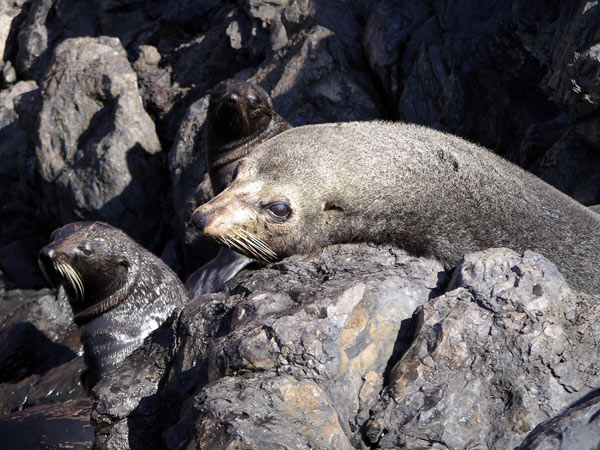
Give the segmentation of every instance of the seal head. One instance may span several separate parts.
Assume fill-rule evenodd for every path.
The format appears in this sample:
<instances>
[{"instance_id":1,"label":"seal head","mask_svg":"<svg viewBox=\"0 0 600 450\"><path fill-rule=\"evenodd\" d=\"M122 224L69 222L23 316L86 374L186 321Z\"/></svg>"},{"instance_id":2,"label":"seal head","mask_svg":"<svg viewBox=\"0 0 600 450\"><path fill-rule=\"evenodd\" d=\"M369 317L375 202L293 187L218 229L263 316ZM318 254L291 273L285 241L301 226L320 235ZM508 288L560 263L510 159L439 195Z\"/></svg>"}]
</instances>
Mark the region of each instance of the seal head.
<instances>
[{"instance_id":1,"label":"seal head","mask_svg":"<svg viewBox=\"0 0 600 450\"><path fill-rule=\"evenodd\" d=\"M237 161L251 152L256 145L291 127L274 109L272 99L261 87L245 81L235 80L226 80L217 84L211 91L205 130L207 153L207 160L212 187L215 194L221 192L229 183Z\"/></svg>"},{"instance_id":2,"label":"seal head","mask_svg":"<svg viewBox=\"0 0 600 450\"><path fill-rule=\"evenodd\" d=\"M124 248L114 248L115 239L106 239L106 232L118 233L117 230L103 223L85 222L75 222L54 231L51 236L51 243L40 250L38 260L42 272L48 281L54 285L63 284L74 315L75 324L81 325L114 307L127 298L131 291L134 280L128 274L131 263Z\"/></svg>"}]
</instances>

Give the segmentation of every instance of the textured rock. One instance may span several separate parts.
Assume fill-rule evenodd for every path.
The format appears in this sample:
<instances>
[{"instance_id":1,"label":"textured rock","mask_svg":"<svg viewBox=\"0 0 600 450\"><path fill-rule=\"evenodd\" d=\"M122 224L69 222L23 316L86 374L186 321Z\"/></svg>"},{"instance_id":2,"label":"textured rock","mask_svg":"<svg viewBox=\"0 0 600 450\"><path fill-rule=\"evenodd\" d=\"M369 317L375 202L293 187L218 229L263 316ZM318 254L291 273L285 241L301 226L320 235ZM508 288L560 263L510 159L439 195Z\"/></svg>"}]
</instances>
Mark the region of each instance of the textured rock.
<instances>
[{"instance_id":1,"label":"textured rock","mask_svg":"<svg viewBox=\"0 0 600 450\"><path fill-rule=\"evenodd\" d=\"M9 288L17 286L32 288L43 286L36 264L37 249L43 242L39 234L38 219L31 207L33 193L23 174L26 170L26 156L27 146L25 136L17 120L14 103L20 96L37 88L36 82L22 81L7 89L0 92L0 177L3 181L0 185L0 268L4 275Z\"/></svg>"},{"instance_id":2,"label":"textured rock","mask_svg":"<svg viewBox=\"0 0 600 450\"><path fill-rule=\"evenodd\" d=\"M526 439L516 450L539 450L568 449L591 450L600 448L600 421L598 421L598 413L600 409L598 394L593 398L583 401L567 410L558 416L537 426Z\"/></svg>"},{"instance_id":3,"label":"textured rock","mask_svg":"<svg viewBox=\"0 0 600 450\"><path fill-rule=\"evenodd\" d=\"M37 103L40 109L18 111L24 115L34 114L23 119L35 147L35 165L42 197L40 211L56 226L83 219L104 221L123 229L135 239L153 249L160 241L162 216L158 210L165 187L161 179L160 145L153 122L143 108L137 85L137 79L118 40L113 37L70 39L58 46L52 62L42 82Z\"/></svg>"},{"instance_id":4,"label":"textured rock","mask_svg":"<svg viewBox=\"0 0 600 450\"><path fill-rule=\"evenodd\" d=\"M52 291L45 289L41 291L29 291L11 290L4 294L0 302L0 332L2 336L0 348L0 415L11 413L33 405L58 402L66 400L79 398L85 395L79 379L84 366L81 357L76 357L81 350L77 329L72 320L70 307L63 290L57 295Z\"/></svg>"},{"instance_id":5,"label":"textured rock","mask_svg":"<svg viewBox=\"0 0 600 450\"><path fill-rule=\"evenodd\" d=\"M516 161L578 200L588 204L598 203L599 195L597 175L600 162L598 134L598 74L600 70L597 29L600 8L592 1L530 3L526 2L486 2L475 8L464 2L449 0L438 2L398 2L389 0L377 3L370 14L365 29L363 44L370 65L386 93L388 105L395 116L405 121L424 124L452 132L480 143ZM532 133L556 121L566 121L567 125L562 134L554 130L531 146Z\"/></svg>"},{"instance_id":6,"label":"textured rock","mask_svg":"<svg viewBox=\"0 0 600 450\"><path fill-rule=\"evenodd\" d=\"M446 278L439 263L411 257L392 247L371 247L364 245L333 246L313 256L291 258L270 268L242 273L228 283L233 295L222 293L202 296L183 310L177 323L173 365L161 395L169 414L164 423L175 423L165 436L169 448L191 445L212 449L218 443L237 442L244 448L262 448L269 443L280 441L299 448L311 446L349 448L360 441L359 425L364 421L382 386L389 362L413 336L409 321L416 307L427 302ZM122 388L117 389L104 380L94 389L98 401L94 419L110 437L101 445L113 449L114 442L124 442L122 427L126 417L131 431L132 417L149 416L157 407L147 399L165 377L162 364L148 363L165 357L168 345L157 347L156 336L143 357L137 352L111 372ZM144 383L149 389L135 411L136 401ZM141 432L139 425L130 435L148 436L151 431ZM263 429L264 420L274 421L273 429ZM162 430L152 429L159 437ZM151 384L140 381L152 378Z\"/></svg>"},{"instance_id":7,"label":"textured rock","mask_svg":"<svg viewBox=\"0 0 600 450\"><path fill-rule=\"evenodd\" d=\"M570 290L554 266L538 254L527 252L521 256L510 250L492 249L466 256L455 271L446 294L433 300L426 309L423 327L411 348L391 370L389 383L364 429L369 441L381 448L420 448L431 445L435 448L471 448L481 446L492 448L514 448L538 424L558 414L569 405L581 399L595 388L600 364L600 355L590 351L600 331L596 323L600 310L596 299Z\"/></svg>"}]
</instances>

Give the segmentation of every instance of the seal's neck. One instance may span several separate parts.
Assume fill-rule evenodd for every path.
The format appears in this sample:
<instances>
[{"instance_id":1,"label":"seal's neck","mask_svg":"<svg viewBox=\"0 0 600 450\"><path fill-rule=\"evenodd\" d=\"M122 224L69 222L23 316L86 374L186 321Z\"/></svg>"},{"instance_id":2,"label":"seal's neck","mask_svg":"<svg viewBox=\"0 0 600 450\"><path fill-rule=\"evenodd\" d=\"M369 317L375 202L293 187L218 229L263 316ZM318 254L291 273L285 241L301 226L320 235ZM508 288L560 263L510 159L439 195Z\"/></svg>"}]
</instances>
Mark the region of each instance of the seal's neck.
<instances>
[{"instance_id":1,"label":"seal's neck","mask_svg":"<svg viewBox=\"0 0 600 450\"><path fill-rule=\"evenodd\" d=\"M91 303L91 306L75 313L73 318L75 323L79 326L84 324L115 307L125 300L131 293L138 279L137 271L133 271L136 275L136 276L125 277L125 282L108 296L101 295L102 300L98 301L94 301L94 299L84 298L84 304Z\"/></svg>"},{"instance_id":2,"label":"seal's neck","mask_svg":"<svg viewBox=\"0 0 600 450\"><path fill-rule=\"evenodd\" d=\"M209 163L212 170L217 170L222 167L247 155L254 147L257 144L269 137L291 128L289 124L278 115L271 117L268 126L254 133L233 141L219 142L213 136L209 136L207 142L210 147L209 155L219 155L219 157Z\"/></svg>"}]
</instances>

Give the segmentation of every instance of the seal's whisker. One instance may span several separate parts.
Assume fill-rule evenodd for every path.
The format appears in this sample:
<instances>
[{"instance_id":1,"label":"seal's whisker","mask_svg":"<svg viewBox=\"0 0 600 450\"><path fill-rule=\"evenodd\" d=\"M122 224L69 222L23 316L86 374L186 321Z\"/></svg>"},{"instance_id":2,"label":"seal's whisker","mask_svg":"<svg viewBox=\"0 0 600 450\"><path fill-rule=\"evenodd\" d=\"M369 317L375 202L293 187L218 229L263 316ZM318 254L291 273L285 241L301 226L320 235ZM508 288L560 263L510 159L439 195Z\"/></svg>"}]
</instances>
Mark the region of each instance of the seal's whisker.
<instances>
[{"instance_id":1,"label":"seal's whisker","mask_svg":"<svg viewBox=\"0 0 600 450\"><path fill-rule=\"evenodd\" d=\"M256 246L254 243L247 238L241 235L235 231L232 231L235 235L248 249L261 255L263 254L263 252L261 248Z\"/></svg>"},{"instance_id":2,"label":"seal's whisker","mask_svg":"<svg viewBox=\"0 0 600 450\"><path fill-rule=\"evenodd\" d=\"M225 235L227 236L223 236L224 241L227 243L228 247L238 251L243 254L248 255L249 252L247 248L246 248L237 241L234 237L230 235Z\"/></svg>"},{"instance_id":3,"label":"seal's whisker","mask_svg":"<svg viewBox=\"0 0 600 450\"><path fill-rule=\"evenodd\" d=\"M269 259L273 260L277 260L277 254L271 249L268 246L265 242L253 234L245 230L241 229L240 228L240 232L243 232L246 236L246 238L252 242L254 247L261 249L261 253L268 257Z\"/></svg>"},{"instance_id":4,"label":"seal's whisker","mask_svg":"<svg viewBox=\"0 0 600 450\"><path fill-rule=\"evenodd\" d=\"M54 266L56 270L61 276L72 288L76 297L82 301L84 297L84 288L82 280L80 275L71 265L59 262L55 262Z\"/></svg>"}]
</instances>

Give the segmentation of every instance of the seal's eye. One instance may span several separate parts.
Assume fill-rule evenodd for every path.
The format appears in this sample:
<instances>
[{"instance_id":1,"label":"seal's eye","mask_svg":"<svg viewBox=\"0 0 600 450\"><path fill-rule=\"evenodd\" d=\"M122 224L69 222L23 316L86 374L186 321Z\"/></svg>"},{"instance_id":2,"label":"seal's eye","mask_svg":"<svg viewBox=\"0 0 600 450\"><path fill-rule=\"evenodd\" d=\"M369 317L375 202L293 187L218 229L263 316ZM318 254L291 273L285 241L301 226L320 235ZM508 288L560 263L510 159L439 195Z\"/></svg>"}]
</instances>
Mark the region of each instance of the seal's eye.
<instances>
[{"instance_id":1,"label":"seal's eye","mask_svg":"<svg viewBox=\"0 0 600 450\"><path fill-rule=\"evenodd\" d=\"M232 173L231 180L232 181L236 179L238 175L239 171L239 170L241 163L238 163L235 167Z\"/></svg>"},{"instance_id":2,"label":"seal's eye","mask_svg":"<svg viewBox=\"0 0 600 450\"><path fill-rule=\"evenodd\" d=\"M257 108L259 105L259 101L257 97L253 94L249 94L248 96L248 100L252 108Z\"/></svg>"},{"instance_id":3,"label":"seal's eye","mask_svg":"<svg viewBox=\"0 0 600 450\"><path fill-rule=\"evenodd\" d=\"M272 217L277 220L281 222L285 221L288 217L291 211L290 205L284 202L276 202L266 206L265 208Z\"/></svg>"},{"instance_id":4,"label":"seal's eye","mask_svg":"<svg viewBox=\"0 0 600 450\"><path fill-rule=\"evenodd\" d=\"M90 243L86 242L85 242L78 244L77 248L80 250L83 255L87 256L91 256L93 253L92 247L91 247Z\"/></svg>"}]
</instances>

